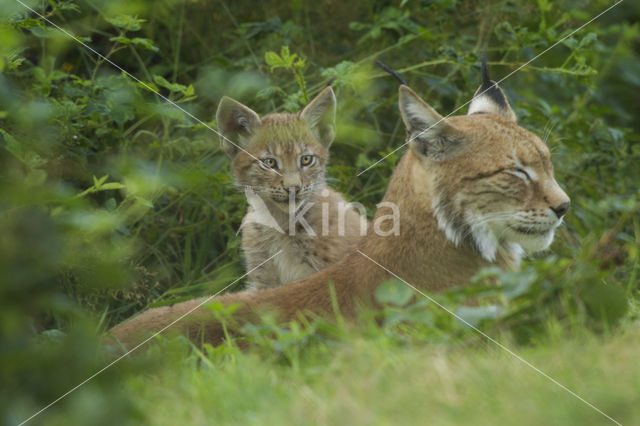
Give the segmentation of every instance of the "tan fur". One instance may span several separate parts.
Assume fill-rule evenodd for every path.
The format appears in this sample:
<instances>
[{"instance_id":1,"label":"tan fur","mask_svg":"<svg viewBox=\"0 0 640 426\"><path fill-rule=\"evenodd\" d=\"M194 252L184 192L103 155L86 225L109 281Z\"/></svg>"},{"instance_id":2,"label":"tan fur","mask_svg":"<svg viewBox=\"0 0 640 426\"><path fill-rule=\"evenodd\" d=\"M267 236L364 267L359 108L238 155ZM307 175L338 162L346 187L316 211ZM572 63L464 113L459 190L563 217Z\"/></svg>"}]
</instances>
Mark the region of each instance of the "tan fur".
<instances>
[{"instance_id":1,"label":"tan fur","mask_svg":"<svg viewBox=\"0 0 640 426\"><path fill-rule=\"evenodd\" d=\"M347 203L343 196L326 185L325 172L334 131L335 99L331 88L326 88L299 114L272 114L261 118L247 107L227 98L220 101L218 123L225 136L243 148L227 145L227 150L232 158L232 169L236 185L247 192L249 207L242 226L242 247L249 275L248 290L258 290L274 287L311 275L341 258L356 244L366 231L366 219ZM269 169L260 166L260 159L272 159L278 163L277 168ZM300 157L313 156L313 165L301 166ZM302 212L304 221L290 220L293 211ZM256 270L256 267L280 251L275 259ZM238 135L238 121L243 122L245 135ZM290 188L300 188L290 201Z\"/></svg>"},{"instance_id":2,"label":"tan fur","mask_svg":"<svg viewBox=\"0 0 640 426\"><path fill-rule=\"evenodd\" d=\"M349 206L342 195L327 187L323 187L307 201L313 204L303 217L314 232L310 233L299 225L294 227L295 235L289 234L289 218L288 214L274 210L270 213L284 232L252 221L242 226L242 246L249 275L248 289L257 290L274 287L308 276L339 260L355 246L367 229L367 222L353 207ZM279 253L273 260L254 270L259 264ZM340 232L340 215L344 218L343 232ZM254 207L249 207L248 218L255 213ZM323 209L326 213L323 217Z\"/></svg>"},{"instance_id":3,"label":"tan fur","mask_svg":"<svg viewBox=\"0 0 640 426\"><path fill-rule=\"evenodd\" d=\"M238 303L242 306L236 316L236 326L256 319L256 310L277 309L282 320L294 319L298 313L312 312L331 316L333 311L329 283L334 286L339 309L348 318L353 318L360 303L371 304L374 290L390 274L361 254L365 254L416 287L431 292L466 284L482 267L493 265L514 269L520 261L521 247L532 250L545 249L568 204L568 198L555 181L548 150L538 137L517 125L509 108L508 114L486 113L452 117L439 122L441 117L404 85L400 90L400 107L410 140L410 148L399 163L390 181L384 200L398 205L400 212L400 235L380 236L370 232L355 249L337 263L307 278L251 295L246 292L228 295L217 299L226 305ZM129 347L153 331L158 330L203 301L199 299L167 307L152 309L114 328L111 334ZM181 322L178 329L193 338L219 344L224 338L221 326L201 307ZM535 179L525 181L522 170L535 175ZM376 211L376 218L389 213L388 207Z\"/></svg>"}]
</instances>

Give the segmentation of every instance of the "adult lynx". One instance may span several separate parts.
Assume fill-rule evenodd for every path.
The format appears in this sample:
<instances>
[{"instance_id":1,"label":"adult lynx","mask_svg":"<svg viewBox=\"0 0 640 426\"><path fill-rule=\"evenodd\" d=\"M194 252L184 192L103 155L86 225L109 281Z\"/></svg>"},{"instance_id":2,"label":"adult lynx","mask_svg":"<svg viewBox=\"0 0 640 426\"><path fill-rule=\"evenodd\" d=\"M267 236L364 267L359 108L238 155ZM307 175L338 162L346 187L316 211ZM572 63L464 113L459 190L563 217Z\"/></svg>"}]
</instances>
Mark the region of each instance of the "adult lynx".
<instances>
[{"instance_id":1,"label":"adult lynx","mask_svg":"<svg viewBox=\"0 0 640 426\"><path fill-rule=\"evenodd\" d=\"M301 313L310 312L330 316L334 311L333 300L344 316L353 317L360 303L374 303L372 296L379 283L395 274L420 290L435 291L466 284L483 266L496 265L506 268L517 268L523 251L543 250L551 243L556 229L569 207L569 199L554 178L549 151L542 140L516 123L515 116L501 90L484 71L483 83L470 105L469 114L445 119L406 86L400 86L399 106L409 139L409 149L398 164L383 199L398 206L400 213L400 233L383 236L371 232L342 260L307 278L255 294L245 292L228 295L217 299L224 304L240 304L230 328L256 319L256 310L277 309L282 320L294 319ZM185 315L173 328L190 336L193 340L220 343L224 338L222 327L201 304L208 300L203 298L152 309L114 328L111 333L129 348L152 332L161 330ZM389 207L380 207L375 218L388 214ZM331 294L330 283L334 287L335 300Z\"/></svg>"},{"instance_id":2,"label":"adult lynx","mask_svg":"<svg viewBox=\"0 0 640 426\"><path fill-rule=\"evenodd\" d=\"M367 231L366 219L347 203L343 196L326 185L325 175L330 146L334 138L336 101L332 89L328 86L298 114L271 114L261 118L249 108L227 97L222 97L216 114L218 126L224 137L222 141L224 149L232 159L232 169L236 185L245 190L249 204L242 226L242 246L249 275L248 289L255 290L273 287L311 275L343 257ZM252 270L277 252L281 252L273 261L256 270Z\"/></svg>"}]
</instances>

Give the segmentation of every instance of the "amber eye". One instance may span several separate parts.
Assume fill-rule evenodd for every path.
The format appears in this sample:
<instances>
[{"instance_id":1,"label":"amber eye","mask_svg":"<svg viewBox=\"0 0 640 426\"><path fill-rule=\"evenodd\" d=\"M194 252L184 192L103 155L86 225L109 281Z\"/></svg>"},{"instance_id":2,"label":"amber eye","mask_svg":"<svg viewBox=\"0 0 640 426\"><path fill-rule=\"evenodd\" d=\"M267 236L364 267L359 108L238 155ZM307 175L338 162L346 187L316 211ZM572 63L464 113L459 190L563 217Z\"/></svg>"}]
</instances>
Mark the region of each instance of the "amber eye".
<instances>
[{"instance_id":1,"label":"amber eye","mask_svg":"<svg viewBox=\"0 0 640 426\"><path fill-rule=\"evenodd\" d=\"M302 155L300 158L300 165L304 167L312 165L314 162L314 156L312 155Z\"/></svg>"},{"instance_id":2,"label":"amber eye","mask_svg":"<svg viewBox=\"0 0 640 426\"><path fill-rule=\"evenodd\" d=\"M269 157L268 157L261 160L261 164L263 167L264 168L273 169L277 168L277 163L276 159Z\"/></svg>"}]
</instances>

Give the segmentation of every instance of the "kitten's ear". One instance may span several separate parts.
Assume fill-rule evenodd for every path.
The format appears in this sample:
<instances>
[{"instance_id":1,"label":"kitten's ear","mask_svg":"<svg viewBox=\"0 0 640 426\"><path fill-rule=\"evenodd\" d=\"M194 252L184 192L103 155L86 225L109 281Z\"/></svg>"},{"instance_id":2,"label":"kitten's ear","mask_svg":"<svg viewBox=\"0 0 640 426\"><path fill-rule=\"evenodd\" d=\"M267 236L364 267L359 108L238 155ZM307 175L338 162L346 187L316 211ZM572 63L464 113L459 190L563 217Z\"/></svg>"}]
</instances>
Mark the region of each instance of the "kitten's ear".
<instances>
[{"instance_id":1,"label":"kitten's ear","mask_svg":"<svg viewBox=\"0 0 640 426\"><path fill-rule=\"evenodd\" d=\"M216 114L217 126L222 135L221 141L223 149L232 159L241 149L245 149L248 144L250 137L261 124L260 117L254 111L240 103L228 97L224 96L220 101Z\"/></svg>"},{"instance_id":2,"label":"kitten's ear","mask_svg":"<svg viewBox=\"0 0 640 426\"><path fill-rule=\"evenodd\" d=\"M407 134L409 145L417 154L437 160L443 159L454 153L464 140L461 133L407 86L401 85L399 89L399 107L403 121L407 129Z\"/></svg>"},{"instance_id":3,"label":"kitten's ear","mask_svg":"<svg viewBox=\"0 0 640 426\"><path fill-rule=\"evenodd\" d=\"M327 87L316 96L300 113L300 117L307 122L318 139L324 146L328 148L335 138L335 129L336 99L334 93L331 87Z\"/></svg>"},{"instance_id":4,"label":"kitten's ear","mask_svg":"<svg viewBox=\"0 0 640 426\"><path fill-rule=\"evenodd\" d=\"M469 106L468 115L484 113L489 114L497 114L513 121L517 120L516 116L509 104L507 99L504 93L496 82L492 81L489 76L486 55L482 59L482 83L476 92Z\"/></svg>"}]
</instances>

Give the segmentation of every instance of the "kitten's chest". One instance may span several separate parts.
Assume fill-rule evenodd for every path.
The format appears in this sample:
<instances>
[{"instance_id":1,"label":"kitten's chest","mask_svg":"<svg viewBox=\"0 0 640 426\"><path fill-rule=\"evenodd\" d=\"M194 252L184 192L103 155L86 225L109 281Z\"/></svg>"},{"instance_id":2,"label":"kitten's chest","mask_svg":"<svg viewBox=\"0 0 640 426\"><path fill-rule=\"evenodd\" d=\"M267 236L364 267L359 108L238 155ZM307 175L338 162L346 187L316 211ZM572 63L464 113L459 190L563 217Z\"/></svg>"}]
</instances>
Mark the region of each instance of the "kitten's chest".
<instances>
[{"instance_id":1,"label":"kitten's chest","mask_svg":"<svg viewBox=\"0 0 640 426\"><path fill-rule=\"evenodd\" d=\"M317 244L316 237L312 237L303 232L292 236L273 229L264 229L260 232L263 236L262 243L262 249L267 251L270 256L275 256L272 260L280 278L281 283L285 283L305 277L319 270L324 266L315 252L315 248Z\"/></svg>"}]
</instances>

